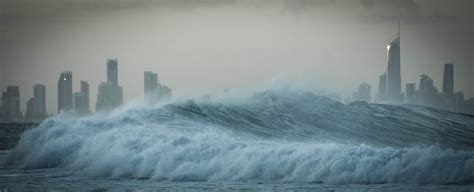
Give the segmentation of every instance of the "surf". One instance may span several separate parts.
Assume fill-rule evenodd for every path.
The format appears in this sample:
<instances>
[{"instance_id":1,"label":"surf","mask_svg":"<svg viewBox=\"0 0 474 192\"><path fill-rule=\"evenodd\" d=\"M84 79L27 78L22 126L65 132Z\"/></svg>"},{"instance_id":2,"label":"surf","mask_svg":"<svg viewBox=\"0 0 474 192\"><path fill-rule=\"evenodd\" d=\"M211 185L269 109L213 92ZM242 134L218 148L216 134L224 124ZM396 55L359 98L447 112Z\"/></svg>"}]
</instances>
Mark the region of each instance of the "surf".
<instances>
[{"instance_id":1,"label":"surf","mask_svg":"<svg viewBox=\"0 0 474 192\"><path fill-rule=\"evenodd\" d=\"M103 113L81 118L72 117L67 114L61 114L46 120L36 128L26 132L15 149L8 154L7 163L23 169L54 168L64 169L79 175L102 177L181 181L225 181L316 182L337 184L356 183L422 183L435 184L472 183L474 179L474 120L472 116L441 111L419 106L404 105L398 106L358 102L346 105L309 92L288 92L271 90L256 93L238 102L217 101L210 99L192 99L170 103L156 108L133 107L107 114Z\"/></svg>"}]
</instances>

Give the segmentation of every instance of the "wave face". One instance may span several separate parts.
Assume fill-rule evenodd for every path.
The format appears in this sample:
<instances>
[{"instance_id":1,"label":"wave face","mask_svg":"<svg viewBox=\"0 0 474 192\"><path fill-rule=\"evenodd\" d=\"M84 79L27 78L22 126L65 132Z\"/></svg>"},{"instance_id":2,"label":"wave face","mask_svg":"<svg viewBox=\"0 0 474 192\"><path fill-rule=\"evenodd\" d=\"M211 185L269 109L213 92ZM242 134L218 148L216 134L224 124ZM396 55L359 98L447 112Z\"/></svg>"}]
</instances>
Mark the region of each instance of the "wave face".
<instances>
[{"instance_id":1,"label":"wave face","mask_svg":"<svg viewBox=\"0 0 474 192\"><path fill-rule=\"evenodd\" d=\"M166 105L155 109L137 107L108 114L99 114L77 119L63 114L47 119L38 127L25 133L17 146L9 155L7 163L26 169L58 167L80 175L104 177L119 177L179 181L253 181L276 182L318 182L338 184L355 183L420 183L435 184L474 183L474 117L416 106L397 106L373 104L358 102L346 105L309 93L265 91L238 103L190 100Z\"/></svg>"}]
</instances>

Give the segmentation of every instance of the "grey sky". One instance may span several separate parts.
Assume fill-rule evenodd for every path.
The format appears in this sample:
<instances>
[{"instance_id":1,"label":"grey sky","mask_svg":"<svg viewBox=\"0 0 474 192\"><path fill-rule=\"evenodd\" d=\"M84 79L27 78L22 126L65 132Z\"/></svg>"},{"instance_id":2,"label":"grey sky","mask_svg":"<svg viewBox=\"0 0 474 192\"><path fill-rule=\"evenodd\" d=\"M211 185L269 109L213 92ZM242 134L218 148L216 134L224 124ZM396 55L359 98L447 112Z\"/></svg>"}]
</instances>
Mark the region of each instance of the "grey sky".
<instances>
[{"instance_id":1,"label":"grey sky","mask_svg":"<svg viewBox=\"0 0 474 192\"><path fill-rule=\"evenodd\" d=\"M106 58L119 58L119 82L124 88L124 96L126 101L143 95L143 71L150 70L159 73L159 81L173 88L175 95L211 93L225 89L240 89L256 87L276 76L310 85L309 89L323 89L329 92L339 92L347 96L363 81L372 85L372 96L376 93L378 78L386 69L386 44L396 36L396 18L401 17L402 86L409 81L418 83L420 74L425 73L433 78L438 89L442 88L443 63L455 62L455 91L464 91L466 97L474 97L474 3L470 0L353 0L219 0L59 0L1 0L0 5L0 58L0 90L4 90L6 85L20 85L23 111L27 99L31 96L34 83L44 83L47 87L48 112L56 112L57 81L61 71L73 70L74 90L78 92L80 79L89 81L91 88L91 108L94 108L98 84L106 79Z\"/></svg>"}]
</instances>

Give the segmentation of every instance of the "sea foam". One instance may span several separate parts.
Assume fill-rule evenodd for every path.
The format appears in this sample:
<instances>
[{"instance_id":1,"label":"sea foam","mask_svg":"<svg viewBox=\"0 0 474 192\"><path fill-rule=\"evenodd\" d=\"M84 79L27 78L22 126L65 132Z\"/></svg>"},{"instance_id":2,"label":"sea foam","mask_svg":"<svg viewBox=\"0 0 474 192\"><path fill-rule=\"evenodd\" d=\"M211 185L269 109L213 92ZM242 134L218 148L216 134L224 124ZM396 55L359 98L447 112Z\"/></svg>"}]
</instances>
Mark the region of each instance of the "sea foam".
<instances>
[{"instance_id":1,"label":"sea foam","mask_svg":"<svg viewBox=\"0 0 474 192\"><path fill-rule=\"evenodd\" d=\"M139 107L133 108L110 114L103 113L77 119L64 113L45 120L40 126L25 133L17 147L9 154L8 163L24 169L49 168L54 167L70 171L75 174L98 177L120 177L157 180L188 181L235 181L278 182L319 182L335 184L360 183L425 183L434 184L465 183L474 182L474 152L467 145L457 149L449 147L458 144L448 140L446 145L435 145L441 141L434 137L430 144L428 136L438 131L442 125L433 126L435 130L421 129L412 130L419 125L404 121L405 116L393 114L396 110L419 115L421 122L434 117L446 117L470 129L472 124L472 117L459 116L417 107L394 107L381 105L343 105L313 95L295 94L289 97L266 93L249 99L247 104L210 103L190 101L166 105L155 109ZM383 120L391 120L399 123L399 130L386 131L375 124ZM409 131L420 136L418 141L408 142L404 147L399 144L404 142L403 134L391 134L397 131L404 132ZM365 117L373 127L366 128L360 119L354 119L353 127L348 123L351 119ZM349 129L353 129L354 134L344 132L337 126L341 123ZM371 136L388 134L386 143L382 139ZM341 121L333 121L333 129L327 125L338 116ZM359 114L352 117L346 117L349 113ZM316 120L302 120L302 118L316 118ZM391 129L392 121L385 124ZM328 119L319 119L324 115ZM329 139L339 137L344 139Z\"/></svg>"}]
</instances>

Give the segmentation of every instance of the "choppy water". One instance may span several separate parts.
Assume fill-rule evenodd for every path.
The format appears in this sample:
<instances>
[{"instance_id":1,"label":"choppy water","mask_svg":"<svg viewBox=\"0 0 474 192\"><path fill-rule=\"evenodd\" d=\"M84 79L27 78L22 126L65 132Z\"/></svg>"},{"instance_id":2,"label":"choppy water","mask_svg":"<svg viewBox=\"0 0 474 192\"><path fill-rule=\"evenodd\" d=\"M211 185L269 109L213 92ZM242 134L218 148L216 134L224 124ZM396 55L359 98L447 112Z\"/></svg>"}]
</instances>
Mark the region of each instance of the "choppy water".
<instances>
[{"instance_id":1,"label":"choppy water","mask_svg":"<svg viewBox=\"0 0 474 192\"><path fill-rule=\"evenodd\" d=\"M191 100L174 103L157 108L132 107L107 114L99 114L78 119L65 114L48 119L38 127L25 133L17 147L3 156L4 165L0 171L0 187L11 189L62 189L75 188L96 190L109 189L181 189L204 190L210 189L243 190L251 189L258 190L327 190L338 189L355 191L373 189L412 190L420 189L431 190L474 190L474 117L415 106L398 106L357 103L346 105L308 93L268 91L238 101L214 100Z\"/></svg>"}]
</instances>

